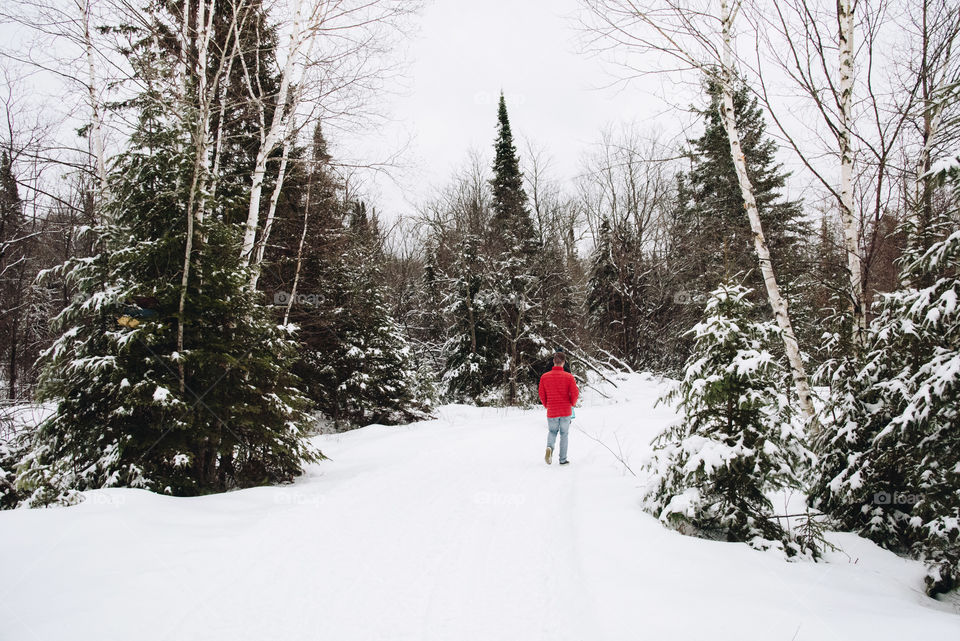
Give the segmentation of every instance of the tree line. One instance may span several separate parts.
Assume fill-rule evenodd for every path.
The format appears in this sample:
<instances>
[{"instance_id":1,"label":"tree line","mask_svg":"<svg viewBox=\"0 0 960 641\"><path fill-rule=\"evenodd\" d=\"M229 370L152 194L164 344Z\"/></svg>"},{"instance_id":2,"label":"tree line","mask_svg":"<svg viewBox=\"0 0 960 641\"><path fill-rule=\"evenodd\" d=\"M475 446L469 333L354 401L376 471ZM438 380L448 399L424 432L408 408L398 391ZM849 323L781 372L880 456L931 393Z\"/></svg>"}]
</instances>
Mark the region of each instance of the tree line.
<instances>
[{"instance_id":1,"label":"tree line","mask_svg":"<svg viewBox=\"0 0 960 641\"><path fill-rule=\"evenodd\" d=\"M606 131L575 181L552 178L545 150L517 148L504 94L491 118L492 160L476 154L409 220L390 226L331 151L326 137L339 124L362 116L388 66L379 59L415 6L404 2L295 1L282 12L260 0L79 3L73 13L38 0L20 1L4 16L75 47L76 82L86 103L72 147L26 123L10 82L0 170L0 379L6 398L50 404L49 418L0 442L0 485L4 507L71 501L78 490L121 485L187 495L289 480L322 456L307 438L318 429L426 418L438 402L521 405L535 402L536 382L557 348L567 352L576 374L645 369L681 379L676 393L687 422L660 439L655 470L662 481L647 503L666 523L741 540L782 538L795 553L811 548L770 525L770 488L809 488L812 506L888 547L929 560L931 594L957 584L960 450L956 435L958 114L957 9L943 0L917 0L898 12L851 4L719 2L692 14L684 4L584 0L586 28L612 50L670 58L694 74L700 97L691 108L699 132L678 143L630 126ZM814 134L805 142L770 81L772 64L795 86ZM706 456L689 477L677 443L720 443L729 456L714 470ZM878 65L891 28L915 31L894 65ZM754 30L758 58L743 58L734 43L739 29ZM803 176L791 176L778 159L785 150L796 158ZM788 191L801 177L813 185L800 199ZM813 386L827 389L815 407Z\"/></svg>"}]
</instances>

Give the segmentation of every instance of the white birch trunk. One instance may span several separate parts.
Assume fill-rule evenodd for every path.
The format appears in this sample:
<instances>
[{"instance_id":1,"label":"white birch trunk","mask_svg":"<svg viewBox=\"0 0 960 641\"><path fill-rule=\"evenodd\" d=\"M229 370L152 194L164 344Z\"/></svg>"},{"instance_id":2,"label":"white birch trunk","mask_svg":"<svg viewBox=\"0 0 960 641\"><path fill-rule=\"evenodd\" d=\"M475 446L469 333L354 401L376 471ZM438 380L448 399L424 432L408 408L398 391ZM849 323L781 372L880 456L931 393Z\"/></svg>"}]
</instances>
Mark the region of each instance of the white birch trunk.
<instances>
[{"instance_id":1,"label":"white birch trunk","mask_svg":"<svg viewBox=\"0 0 960 641\"><path fill-rule=\"evenodd\" d=\"M286 306L283 319L283 325L288 325L291 310L296 298L302 264L303 251L308 230L309 217L312 198L312 188L314 177L313 173L315 170L311 168L311 173L307 187L302 230L298 246L295 272L289 299Z\"/></svg>"},{"instance_id":2,"label":"white birch trunk","mask_svg":"<svg viewBox=\"0 0 960 641\"><path fill-rule=\"evenodd\" d=\"M284 138L283 149L276 182L270 200L262 234L260 238L256 243L251 269L250 289L256 289L261 271L261 265L271 233L280 194L284 183L289 157L289 153L293 141L295 129L291 114L289 125L289 130Z\"/></svg>"},{"instance_id":3,"label":"white birch trunk","mask_svg":"<svg viewBox=\"0 0 960 641\"><path fill-rule=\"evenodd\" d=\"M839 86L841 115L839 136L840 168L840 205L850 283L850 299L853 317L853 344L858 347L863 344L866 321L861 254L859 247L859 239L861 234L860 221L854 210L853 193L852 106L854 78L853 42L854 38L854 17L853 0L837 0L837 14L839 29Z\"/></svg>"},{"instance_id":4,"label":"white birch trunk","mask_svg":"<svg viewBox=\"0 0 960 641\"><path fill-rule=\"evenodd\" d=\"M262 142L258 151L251 179L251 189L248 213L241 250L241 265L245 267L250 265L253 255L260 215L262 191L269 157L279 142L285 129L285 121L288 115L287 104L294 75L297 70L297 62L304 39L302 27L303 0L297 4L286 59L282 73L280 86L275 102L276 106L269 127L266 132L261 131ZM294 105L291 112L297 107Z\"/></svg>"},{"instance_id":5,"label":"white birch trunk","mask_svg":"<svg viewBox=\"0 0 960 641\"><path fill-rule=\"evenodd\" d=\"M211 100L208 95L207 60L214 13L213 0L209 9L209 19L205 0L201 0L198 5L196 38L198 43L197 77L198 81L197 110L193 141L195 149L194 168L192 182L188 200L186 240L180 297L178 307L177 351L180 356L178 360L179 392L185 393L185 373L183 357L184 345L184 326L185 304L190 277L195 227L195 222L202 222L205 202L202 192L205 188L205 182L209 169L209 115Z\"/></svg>"},{"instance_id":6,"label":"white birch trunk","mask_svg":"<svg viewBox=\"0 0 960 641\"><path fill-rule=\"evenodd\" d=\"M106 175L105 146L103 136L102 114L97 89L97 82L94 47L90 29L91 11L92 0L85 0L82 7L83 33L88 76L88 90L91 112L91 124L89 137L96 175L96 206L98 210L106 195Z\"/></svg>"},{"instance_id":7,"label":"white birch trunk","mask_svg":"<svg viewBox=\"0 0 960 641\"><path fill-rule=\"evenodd\" d=\"M769 301L777 323L780 328L802 414L808 422L813 422L815 414L810 388L799 348L789 316L788 304L781 294L774 272L770 254L763 232L752 184L747 173L746 160L742 150L733 102L733 66L732 29L737 10L731 8L727 0L722 0L721 7L723 50L721 86L723 95L721 114L723 124L728 137L730 149L746 211L754 237L754 243Z\"/></svg>"}]
</instances>

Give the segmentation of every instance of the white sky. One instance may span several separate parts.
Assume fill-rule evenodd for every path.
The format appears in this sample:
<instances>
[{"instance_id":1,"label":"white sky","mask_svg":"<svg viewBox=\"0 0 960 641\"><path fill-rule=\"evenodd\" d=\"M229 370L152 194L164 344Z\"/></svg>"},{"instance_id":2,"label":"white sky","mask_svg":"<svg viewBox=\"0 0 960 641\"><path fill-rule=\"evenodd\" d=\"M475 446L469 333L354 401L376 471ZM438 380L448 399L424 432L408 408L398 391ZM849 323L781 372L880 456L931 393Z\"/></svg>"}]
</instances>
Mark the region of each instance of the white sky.
<instances>
[{"instance_id":1,"label":"white sky","mask_svg":"<svg viewBox=\"0 0 960 641\"><path fill-rule=\"evenodd\" d=\"M526 139L546 150L551 159L551 174L563 181L578 174L582 158L606 126L634 122L641 130L660 129L676 134L681 120L690 120L685 108L696 98L689 94L674 103L675 110L656 97L663 94L655 77L623 87L610 87L615 78L609 65L580 51L576 0L433 0L424 10L408 45L407 89L383 105L393 122L357 138L334 140L335 152L347 156L357 153L369 159L382 158L408 138L411 143L403 157L406 168L392 173L393 180L380 176L368 186L374 203L386 219L413 213L416 205L448 182L456 169L464 165L469 149L476 149L492 159L499 91L504 91L517 148L523 153Z\"/></svg>"}]
</instances>

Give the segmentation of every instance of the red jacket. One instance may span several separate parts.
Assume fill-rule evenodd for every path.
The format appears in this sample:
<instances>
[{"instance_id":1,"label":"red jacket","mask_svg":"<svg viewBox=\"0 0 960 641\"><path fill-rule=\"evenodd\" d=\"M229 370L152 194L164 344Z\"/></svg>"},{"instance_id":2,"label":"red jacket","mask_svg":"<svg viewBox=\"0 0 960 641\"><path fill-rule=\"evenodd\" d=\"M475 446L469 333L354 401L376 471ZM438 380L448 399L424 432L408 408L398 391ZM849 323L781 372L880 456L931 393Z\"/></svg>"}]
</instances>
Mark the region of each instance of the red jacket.
<instances>
[{"instance_id":1,"label":"red jacket","mask_svg":"<svg viewBox=\"0 0 960 641\"><path fill-rule=\"evenodd\" d=\"M563 370L562 366L554 366L552 370L542 375L539 384L539 397L542 403L547 409L547 417L550 418L571 416L573 407L577 402L579 391L573 375Z\"/></svg>"}]
</instances>

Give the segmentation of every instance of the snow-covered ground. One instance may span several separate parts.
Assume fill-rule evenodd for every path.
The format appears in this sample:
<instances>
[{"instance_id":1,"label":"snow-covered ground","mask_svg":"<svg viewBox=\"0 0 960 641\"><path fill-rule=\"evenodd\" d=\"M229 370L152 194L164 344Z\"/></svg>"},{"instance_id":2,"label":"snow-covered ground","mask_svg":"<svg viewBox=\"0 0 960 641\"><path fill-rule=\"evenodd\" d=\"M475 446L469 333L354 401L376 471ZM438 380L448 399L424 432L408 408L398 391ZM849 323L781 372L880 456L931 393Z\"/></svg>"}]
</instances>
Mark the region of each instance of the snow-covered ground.
<instances>
[{"instance_id":1,"label":"snow-covered ground","mask_svg":"<svg viewBox=\"0 0 960 641\"><path fill-rule=\"evenodd\" d=\"M933 601L922 594L923 568L850 534L830 536L843 551L829 554L827 563L793 562L740 545L693 539L668 530L639 508L642 481L629 474L611 453L583 432L600 438L638 472L652 437L673 417L669 408L652 406L663 385L639 374L624 381L609 400L589 391L573 425L568 468L543 463L546 430L543 412L450 406L441 409L437 420L401 427L372 426L349 433L317 437L330 460L314 466L295 484L196 498L172 498L135 490L87 491L84 503L73 507L0 513L0 640L75 640L433 640L587 641L618 640L883 640L960 638L960 612L956 603Z\"/></svg>"}]
</instances>

